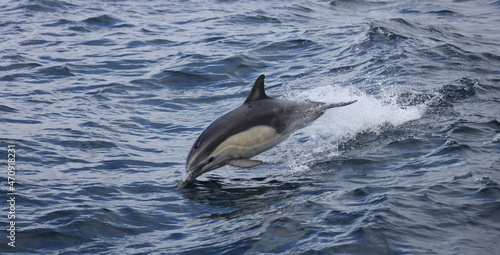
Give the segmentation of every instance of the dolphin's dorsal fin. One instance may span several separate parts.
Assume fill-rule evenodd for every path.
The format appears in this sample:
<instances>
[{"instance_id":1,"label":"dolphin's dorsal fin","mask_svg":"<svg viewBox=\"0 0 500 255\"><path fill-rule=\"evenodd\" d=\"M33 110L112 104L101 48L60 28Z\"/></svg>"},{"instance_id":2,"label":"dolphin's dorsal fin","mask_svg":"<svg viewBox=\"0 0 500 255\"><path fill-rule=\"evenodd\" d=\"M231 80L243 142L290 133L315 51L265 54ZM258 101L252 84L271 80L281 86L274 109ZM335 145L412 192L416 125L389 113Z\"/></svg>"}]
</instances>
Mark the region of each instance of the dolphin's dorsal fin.
<instances>
[{"instance_id":1,"label":"dolphin's dorsal fin","mask_svg":"<svg viewBox=\"0 0 500 255\"><path fill-rule=\"evenodd\" d=\"M265 75L260 75L256 80L248 97L247 98L244 103L247 103L253 101L270 98L265 93L264 87L264 83Z\"/></svg>"}]
</instances>

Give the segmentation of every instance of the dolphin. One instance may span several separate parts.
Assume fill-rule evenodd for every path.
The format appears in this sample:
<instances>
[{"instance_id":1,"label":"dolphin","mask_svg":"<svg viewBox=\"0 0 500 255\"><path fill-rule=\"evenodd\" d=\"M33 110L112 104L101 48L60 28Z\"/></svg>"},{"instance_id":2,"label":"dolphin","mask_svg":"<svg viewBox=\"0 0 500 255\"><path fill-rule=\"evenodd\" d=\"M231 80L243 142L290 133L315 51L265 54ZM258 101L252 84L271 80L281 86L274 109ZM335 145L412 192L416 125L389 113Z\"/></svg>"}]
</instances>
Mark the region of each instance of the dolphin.
<instances>
[{"instance_id":1,"label":"dolphin","mask_svg":"<svg viewBox=\"0 0 500 255\"><path fill-rule=\"evenodd\" d=\"M358 100L347 102L328 104L322 102L304 101L293 101L274 98L267 96L264 89L264 75L260 75L256 80L247 98L242 105L218 118L203 131L193 145L188 155L186 163L186 175L176 184L176 189L182 188L201 175L225 165L231 165L237 167L248 168L260 165L262 161L250 159L253 157L277 145L297 130L305 127L324 114L327 109L350 105Z\"/></svg>"}]
</instances>

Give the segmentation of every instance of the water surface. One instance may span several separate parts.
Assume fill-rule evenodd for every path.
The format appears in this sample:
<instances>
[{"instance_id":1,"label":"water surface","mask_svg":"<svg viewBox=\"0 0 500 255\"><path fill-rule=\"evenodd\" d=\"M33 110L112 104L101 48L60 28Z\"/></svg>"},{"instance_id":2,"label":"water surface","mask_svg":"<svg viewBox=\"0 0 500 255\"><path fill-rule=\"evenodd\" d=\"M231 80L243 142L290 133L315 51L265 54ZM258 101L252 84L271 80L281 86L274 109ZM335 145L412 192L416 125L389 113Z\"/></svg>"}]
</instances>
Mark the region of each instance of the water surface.
<instances>
[{"instance_id":1,"label":"water surface","mask_svg":"<svg viewBox=\"0 0 500 255\"><path fill-rule=\"evenodd\" d=\"M500 5L498 1L243 1L21 1L2 1L0 20L0 155L7 163L7 145L16 145L16 248L9 247L5 229L0 246L1 253L119 254L491 254L498 250L500 230L500 35L498 31ZM330 110L323 116L276 147L256 157L266 163L246 170L226 166L204 175L183 191L173 187L182 176L187 153L200 132L219 116L241 104L259 74L266 74L267 94L278 98L332 102L359 100L351 106ZM0 177L2 199L8 199L7 169ZM1 225L7 229L9 204L3 202Z\"/></svg>"}]
</instances>

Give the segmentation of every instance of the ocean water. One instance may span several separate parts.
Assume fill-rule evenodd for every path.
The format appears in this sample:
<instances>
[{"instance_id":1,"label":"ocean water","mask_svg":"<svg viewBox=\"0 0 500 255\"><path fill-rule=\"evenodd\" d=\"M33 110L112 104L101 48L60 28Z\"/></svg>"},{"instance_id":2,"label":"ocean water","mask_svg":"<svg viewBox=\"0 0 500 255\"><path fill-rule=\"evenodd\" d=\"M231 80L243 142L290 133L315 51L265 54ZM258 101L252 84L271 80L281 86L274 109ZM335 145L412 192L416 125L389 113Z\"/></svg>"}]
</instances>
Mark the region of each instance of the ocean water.
<instances>
[{"instance_id":1,"label":"ocean water","mask_svg":"<svg viewBox=\"0 0 500 255\"><path fill-rule=\"evenodd\" d=\"M39 254L498 254L500 245L500 2L483 0L407 1L260 1L136 1L8 0L0 2L0 187L0 253ZM333 102L359 100L353 105L328 111L325 115L272 149L255 157L265 163L249 170L226 166L201 176L186 189L174 190L174 186L184 174L187 154L200 132L220 115L241 105L259 74L266 74L267 94L279 98ZM15 154L15 170L8 172L9 160ZM15 232L8 230L14 221Z\"/></svg>"}]
</instances>

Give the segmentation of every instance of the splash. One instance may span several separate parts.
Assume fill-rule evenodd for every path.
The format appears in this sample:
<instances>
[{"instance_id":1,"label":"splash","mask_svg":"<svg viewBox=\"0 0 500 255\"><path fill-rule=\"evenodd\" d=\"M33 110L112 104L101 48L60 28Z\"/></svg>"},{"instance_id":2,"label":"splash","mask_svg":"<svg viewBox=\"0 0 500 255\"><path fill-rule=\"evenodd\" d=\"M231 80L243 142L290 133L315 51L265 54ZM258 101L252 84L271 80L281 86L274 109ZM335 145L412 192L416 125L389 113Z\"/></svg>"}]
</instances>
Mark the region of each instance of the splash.
<instances>
[{"instance_id":1,"label":"splash","mask_svg":"<svg viewBox=\"0 0 500 255\"><path fill-rule=\"evenodd\" d=\"M345 107L330 109L310 126L295 134L295 139L288 139L282 146L284 153L281 158L293 172L301 172L310 170L310 165L341 155L339 151L339 144L350 139L354 139L356 135L365 132L373 132L378 134L388 127L396 127L413 120L421 119L427 108L425 104L413 106L403 106L398 103L399 95L387 89L378 95L370 95L358 89L350 87L331 86L319 87L305 91L293 97L294 100L309 100L330 103L343 102L357 100L354 104Z\"/></svg>"}]
</instances>

